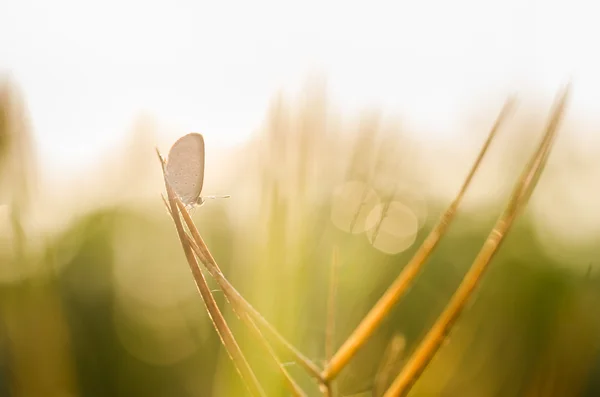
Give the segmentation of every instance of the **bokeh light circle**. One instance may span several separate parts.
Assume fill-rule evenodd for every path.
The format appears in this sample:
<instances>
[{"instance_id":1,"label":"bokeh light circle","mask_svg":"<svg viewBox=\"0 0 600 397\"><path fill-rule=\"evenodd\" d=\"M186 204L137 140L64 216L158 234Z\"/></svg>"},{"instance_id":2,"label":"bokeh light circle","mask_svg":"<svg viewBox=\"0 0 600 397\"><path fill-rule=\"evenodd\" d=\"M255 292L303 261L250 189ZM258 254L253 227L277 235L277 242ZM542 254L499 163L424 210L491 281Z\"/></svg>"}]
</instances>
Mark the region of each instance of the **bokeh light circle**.
<instances>
[{"instance_id":1,"label":"bokeh light circle","mask_svg":"<svg viewBox=\"0 0 600 397\"><path fill-rule=\"evenodd\" d=\"M367 237L374 248L388 254L396 254L404 251L412 246L416 240L419 224L418 219L414 212L400 201L392 201L386 210L384 204L380 204L371 210L367 218L366 224L375 225L367 230Z\"/></svg>"}]
</instances>

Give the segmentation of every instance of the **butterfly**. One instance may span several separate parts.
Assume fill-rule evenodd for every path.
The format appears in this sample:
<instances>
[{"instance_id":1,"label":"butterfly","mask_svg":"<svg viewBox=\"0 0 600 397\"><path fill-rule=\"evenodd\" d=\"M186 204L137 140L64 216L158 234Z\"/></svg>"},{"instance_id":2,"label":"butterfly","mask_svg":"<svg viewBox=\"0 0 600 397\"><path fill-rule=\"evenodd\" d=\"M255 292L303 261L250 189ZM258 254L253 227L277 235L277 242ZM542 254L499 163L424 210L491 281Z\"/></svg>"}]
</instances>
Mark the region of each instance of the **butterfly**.
<instances>
[{"instance_id":1,"label":"butterfly","mask_svg":"<svg viewBox=\"0 0 600 397\"><path fill-rule=\"evenodd\" d=\"M169 151L166 163L166 176L169 183L184 205L189 208L202 205L206 199L229 198L229 195L219 196L201 196L204 179L205 157L205 145L203 136L198 133L190 133L178 139L174 144Z\"/></svg>"}]
</instances>

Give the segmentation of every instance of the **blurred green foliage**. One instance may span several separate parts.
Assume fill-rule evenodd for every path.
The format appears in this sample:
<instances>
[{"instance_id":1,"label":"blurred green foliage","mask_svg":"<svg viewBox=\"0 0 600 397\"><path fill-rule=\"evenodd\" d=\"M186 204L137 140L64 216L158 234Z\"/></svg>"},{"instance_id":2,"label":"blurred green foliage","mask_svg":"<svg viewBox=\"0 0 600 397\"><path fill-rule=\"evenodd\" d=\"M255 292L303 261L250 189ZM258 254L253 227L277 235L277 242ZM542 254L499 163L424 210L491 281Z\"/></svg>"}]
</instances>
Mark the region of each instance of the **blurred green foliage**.
<instances>
[{"instance_id":1,"label":"blurred green foliage","mask_svg":"<svg viewBox=\"0 0 600 397\"><path fill-rule=\"evenodd\" d=\"M158 190L151 206L104 205L75 218L69 225L43 238L29 236L21 224L27 217L27 207L16 205L29 199L30 193L20 187L36 177L33 150L15 146L15 142L30 142L27 130L13 126L25 124L24 114L7 105L13 94L5 92L0 97L0 146L2 175L20 175L3 184L3 193L16 193L9 202L12 222L2 227L0 254L0 396L20 397L85 396L242 396L246 393L210 322L195 288L172 223L161 204ZM402 269L447 203L424 193L421 204L428 212L410 249L392 256L376 249L362 233L352 234L335 227L330 218L334 188L345 180L358 180L376 187L384 199L398 193L389 180L411 180L411 159L399 162L392 143L399 142L417 157L409 138L386 132L372 113L361 120L355 134L342 135L334 117L328 116L324 98L318 90L309 94L297 112L281 99L272 110L266 128L254 145L259 145L257 161L242 169L258 189L259 204L243 218L229 214L233 201L208 204L193 214L200 230L227 277L260 312L303 353L320 364L325 360L326 305L332 250L339 247L340 261L335 342L338 347ZM414 388L413 396L600 396L600 275L595 264L600 245L570 254L568 263L548 253L538 239L529 210L518 221L484 279L484 283L447 342ZM498 206L479 207L462 212L414 285L388 319L342 373L336 384L341 395L370 396L376 374L390 340L397 334L405 336L406 348L394 367L397 371L448 301L483 242L497 214ZM260 347L230 310L219 291L215 295L253 368L270 396L288 395L279 377ZM288 369L313 396L318 388L296 364L289 363ZM345 147L350 154L342 167L328 166L335 148ZM28 164L27 173L17 164ZM582 266L572 267L574 257Z\"/></svg>"}]
</instances>

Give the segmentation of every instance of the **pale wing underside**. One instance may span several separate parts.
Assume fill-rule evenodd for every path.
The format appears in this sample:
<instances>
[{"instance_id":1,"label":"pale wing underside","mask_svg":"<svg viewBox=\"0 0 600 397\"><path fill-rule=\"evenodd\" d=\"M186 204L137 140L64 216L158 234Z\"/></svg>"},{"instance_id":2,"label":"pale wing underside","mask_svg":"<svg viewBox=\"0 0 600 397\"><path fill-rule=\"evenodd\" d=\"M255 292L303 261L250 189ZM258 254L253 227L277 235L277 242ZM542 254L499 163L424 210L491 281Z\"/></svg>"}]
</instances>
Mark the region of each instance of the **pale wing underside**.
<instances>
[{"instance_id":1,"label":"pale wing underside","mask_svg":"<svg viewBox=\"0 0 600 397\"><path fill-rule=\"evenodd\" d=\"M203 185L204 174L205 154L204 140L202 135L198 133L190 133L180 138L174 143L169 152L167 162L167 177L171 186L185 205L194 205L199 203Z\"/></svg>"}]
</instances>

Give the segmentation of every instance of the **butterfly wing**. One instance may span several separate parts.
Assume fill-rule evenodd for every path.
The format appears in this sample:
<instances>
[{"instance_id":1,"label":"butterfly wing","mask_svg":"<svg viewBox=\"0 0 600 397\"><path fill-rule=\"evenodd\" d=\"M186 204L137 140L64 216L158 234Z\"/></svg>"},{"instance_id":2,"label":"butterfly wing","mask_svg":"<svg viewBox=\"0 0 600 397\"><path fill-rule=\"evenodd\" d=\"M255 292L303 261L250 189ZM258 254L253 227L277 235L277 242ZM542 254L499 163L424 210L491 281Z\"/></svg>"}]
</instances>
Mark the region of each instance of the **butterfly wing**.
<instances>
[{"instance_id":1,"label":"butterfly wing","mask_svg":"<svg viewBox=\"0 0 600 397\"><path fill-rule=\"evenodd\" d=\"M184 204L189 206L201 202L200 196L202 191L204 175L205 155L205 149L203 136L198 133L191 133L182 137L175 142L169 151L166 168L167 172L167 177L171 186Z\"/></svg>"}]
</instances>

